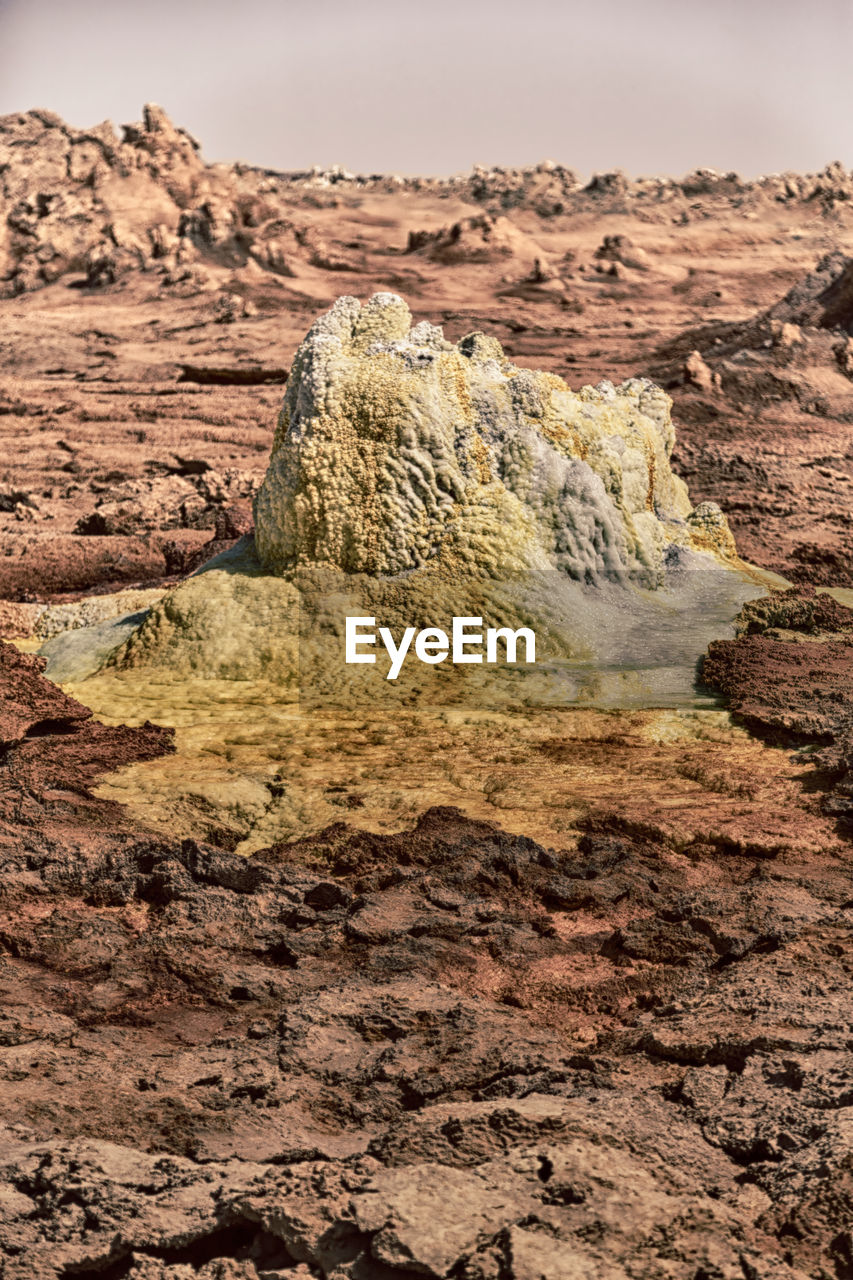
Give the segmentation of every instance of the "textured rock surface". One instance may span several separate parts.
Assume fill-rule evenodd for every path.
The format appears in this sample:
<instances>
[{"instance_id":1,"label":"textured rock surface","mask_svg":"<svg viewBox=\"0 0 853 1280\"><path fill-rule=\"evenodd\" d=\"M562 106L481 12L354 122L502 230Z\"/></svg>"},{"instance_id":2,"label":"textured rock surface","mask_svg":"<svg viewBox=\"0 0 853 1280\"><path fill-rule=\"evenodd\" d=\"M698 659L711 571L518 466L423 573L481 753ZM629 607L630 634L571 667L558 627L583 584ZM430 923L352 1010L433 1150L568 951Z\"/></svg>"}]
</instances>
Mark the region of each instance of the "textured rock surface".
<instances>
[{"instance_id":1,"label":"textured rock surface","mask_svg":"<svg viewBox=\"0 0 853 1280\"><path fill-rule=\"evenodd\" d=\"M691 698L695 664L711 637L725 628L744 600L763 591L762 579L741 564L723 513L711 502L692 508L685 485L669 467L675 438L667 394L640 378L573 392L556 375L525 370L507 360L497 340L475 332L452 345L435 325L411 325L411 313L400 296L383 292L364 304L345 296L314 323L294 360L264 480L254 500L254 536L166 595L115 659L117 668L156 667L165 679L273 679L280 699L299 697L342 705L384 698L490 705L510 699L561 704L590 699L576 670L564 679L542 664L580 662L619 669L614 687L594 689L591 700L615 705L668 705ZM343 664L343 616L374 616L399 634L409 626L450 628L453 616L484 618L486 626L537 628L539 671L409 667L399 683L382 682L388 660L380 653L375 671ZM51 678L80 680L102 665L102 651L89 660L75 637L73 663L60 642L50 648Z\"/></svg>"},{"instance_id":2,"label":"textured rock surface","mask_svg":"<svg viewBox=\"0 0 853 1280\"><path fill-rule=\"evenodd\" d=\"M703 513L693 515L684 484L671 472L669 460L674 441L668 396L641 379L574 393L554 375L529 372L509 362L496 340L474 333L453 346L438 329L424 323L412 329L409 307L395 294L377 294L362 308L355 298L342 298L313 327L295 357L266 477L255 501L256 544L262 563L279 573L307 564L326 564L350 573L396 574L434 563L440 568L499 577L549 568L581 581L619 573L660 570L669 550L688 546ZM695 539L703 547L733 556L733 542L720 516L717 539Z\"/></svg>"},{"instance_id":3,"label":"textured rock surface","mask_svg":"<svg viewBox=\"0 0 853 1280\"><path fill-rule=\"evenodd\" d=\"M768 734L780 734L795 742L817 744L820 749L806 756L817 765L824 783L832 789L824 808L849 829L853 826L853 712L850 695L853 679L853 610L810 588L794 588L746 606L740 620L741 635L734 641L714 641L703 663L703 680L730 697L732 709L753 729Z\"/></svg>"},{"instance_id":4,"label":"textured rock surface","mask_svg":"<svg viewBox=\"0 0 853 1280\"><path fill-rule=\"evenodd\" d=\"M124 669L155 667L166 683L190 678L244 681L266 679L272 682L268 698L292 699L296 690L300 633L300 595L293 583L264 571L256 558L251 537L247 535L169 592L138 623L121 650L109 655L108 666ZM100 661L68 672L64 679L79 680L105 665ZM168 715L165 696L163 715ZM60 644L56 656L63 652Z\"/></svg>"}]
</instances>

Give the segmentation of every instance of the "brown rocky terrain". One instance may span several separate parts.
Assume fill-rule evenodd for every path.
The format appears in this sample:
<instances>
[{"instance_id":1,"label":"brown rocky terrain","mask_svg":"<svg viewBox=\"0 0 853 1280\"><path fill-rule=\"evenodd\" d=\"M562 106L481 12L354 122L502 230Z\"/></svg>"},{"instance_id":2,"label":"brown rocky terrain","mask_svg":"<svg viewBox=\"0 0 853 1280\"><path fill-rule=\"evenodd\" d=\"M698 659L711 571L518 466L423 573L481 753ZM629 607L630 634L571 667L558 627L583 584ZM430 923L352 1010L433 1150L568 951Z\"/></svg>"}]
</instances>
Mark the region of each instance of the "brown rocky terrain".
<instances>
[{"instance_id":1,"label":"brown rocky terrain","mask_svg":"<svg viewBox=\"0 0 853 1280\"><path fill-rule=\"evenodd\" d=\"M845 1276L850 1264L849 1001L850 845L838 839L797 769L763 801L790 822L788 841L766 840L746 823L714 836L714 797L737 810L755 789L754 763L728 750L669 748L655 762L661 805L590 809L574 850L561 852L449 809L430 809L409 833L381 837L344 821L314 837L239 857L210 844L148 835L86 790L87 778L119 760L170 748L164 731L104 729L39 675L36 662L4 646L2 961L4 1026L0 1085L7 1118L0 1228L4 1276L244 1277L585 1276ZM667 783L686 768L702 781L711 802L686 840L667 804ZM567 766L572 748L552 738L544 755Z\"/></svg>"},{"instance_id":2,"label":"brown rocky terrain","mask_svg":"<svg viewBox=\"0 0 853 1280\"><path fill-rule=\"evenodd\" d=\"M853 1275L850 878L852 612L809 587L746 607L738 637L713 644L702 677L731 700L734 724L721 710L684 724L653 711L420 727L322 720L282 764L279 782L323 794L341 820L238 856L238 836L209 817L188 837L107 798L102 775L186 765L168 728L108 725L41 675L41 660L0 647L0 1097L0 1277L95 1280L403 1280L426 1276L473 1280L843 1280ZM853 370L849 355L853 177L836 165L815 176L778 175L751 183L706 171L678 181L598 175L586 184L557 165L421 180L205 165L193 140L150 107L141 125L76 132L45 111L0 120L0 426L5 444L0 506L3 634L48 636L67 621L43 608L120 587L160 587L248 530L250 496L263 476L289 360L310 319L339 294L393 289L454 338L476 327L497 335L513 359L583 383L649 372L675 400L676 464L694 496L725 508L744 557L802 583L850 586ZM405 771L422 774L421 807L394 811ZM366 814L384 788L395 829L372 830Z\"/></svg>"}]
</instances>

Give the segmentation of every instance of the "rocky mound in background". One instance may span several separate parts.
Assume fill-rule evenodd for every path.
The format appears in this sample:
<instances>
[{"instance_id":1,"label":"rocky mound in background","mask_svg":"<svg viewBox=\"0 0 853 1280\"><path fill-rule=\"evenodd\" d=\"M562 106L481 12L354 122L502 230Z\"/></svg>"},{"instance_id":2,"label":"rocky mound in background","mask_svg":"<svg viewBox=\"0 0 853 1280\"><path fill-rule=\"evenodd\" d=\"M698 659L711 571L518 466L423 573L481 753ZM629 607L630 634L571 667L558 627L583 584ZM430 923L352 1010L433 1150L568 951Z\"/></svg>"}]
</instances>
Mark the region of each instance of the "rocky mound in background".
<instances>
[{"instance_id":1,"label":"rocky mound in background","mask_svg":"<svg viewBox=\"0 0 853 1280\"><path fill-rule=\"evenodd\" d=\"M90 130L73 130L52 112L34 111L0 120L0 298L40 288L70 273L85 287L102 289L134 270L156 271L165 286L197 289L217 287L204 268L239 268L252 258L273 275L295 275L298 267L323 258L323 248L265 197L270 184L261 173L238 166L204 164L197 143L185 130L175 127L159 106L148 104L141 123L123 127L121 139L109 120ZM219 300L219 321L227 323L244 314L242 297Z\"/></svg>"},{"instance_id":2,"label":"rocky mound in background","mask_svg":"<svg viewBox=\"0 0 853 1280\"><path fill-rule=\"evenodd\" d=\"M705 383L706 391L713 385L724 391L733 389L726 387L722 371L731 375L730 362L745 362L749 355L784 366L806 367L808 355L816 365L831 352L842 372L847 373L848 336L853 335L853 259L841 250L828 253L777 302L745 322L726 326L713 326L680 335L670 352L674 357L693 340L699 349L692 354L710 359L713 370L721 374L715 381L703 374L697 359L685 372L694 385ZM765 354L773 347L772 356Z\"/></svg>"},{"instance_id":3,"label":"rocky mound in background","mask_svg":"<svg viewBox=\"0 0 853 1280\"><path fill-rule=\"evenodd\" d=\"M559 851L443 808L423 814L411 831L384 837L339 824L314 837L240 858L213 845L145 833L88 790L91 775L124 759L169 748L163 730L106 729L39 675L38 663L0 645L4 706L0 901L3 995L0 1091L8 1121L0 1136L0 1238L4 1280L113 1276L128 1280L413 1279L499 1280L746 1275L792 1280L844 1274L849 1265L850 1173L849 848L835 842L813 799L787 791L781 804L810 847L716 834L707 819L687 842L670 834L672 807L645 808L642 822L604 811L589 814L577 850ZM681 769L724 768L727 788L755 785L729 747L701 741L674 749Z\"/></svg>"},{"instance_id":4,"label":"rocky mound in background","mask_svg":"<svg viewBox=\"0 0 853 1280\"><path fill-rule=\"evenodd\" d=\"M645 219L673 218L690 221L699 201L712 201L736 210L753 210L775 205L804 204L818 213L829 213L844 207L853 197L853 174L838 160L827 165L822 171L810 175L793 172L770 174L752 180L704 166L680 178L660 176L632 177L621 170L593 173L586 183L572 168L550 159L531 166L474 166L471 173L442 178L355 174L339 166L277 175L299 190L345 192L349 190L389 193L406 191L454 194L480 205L493 215L527 207L544 219L585 212L633 211Z\"/></svg>"},{"instance_id":5,"label":"rocky mound in background","mask_svg":"<svg viewBox=\"0 0 853 1280\"><path fill-rule=\"evenodd\" d=\"M794 286L783 299L768 311L766 319L772 326L773 322L824 329L840 329L853 336L853 259L839 250L825 256L817 265L815 270Z\"/></svg>"},{"instance_id":6,"label":"rocky mound in background","mask_svg":"<svg viewBox=\"0 0 853 1280\"><path fill-rule=\"evenodd\" d=\"M661 349L651 371L678 398L679 412L703 429L701 438L676 459L690 483L703 485L712 472L726 505L739 525L759 525L765 513L772 517L796 516L793 506L785 507L785 494L798 494L802 513L810 511L809 490L814 485L832 492L836 500L822 530L807 515L789 524L786 575L796 581L850 586L853 545L845 510L849 504L850 468L849 426L853 411L853 258L841 250L828 253L775 304L745 321L690 329ZM817 425L806 431L795 426L799 419L825 421L824 448L814 457L801 457L802 437L819 433ZM726 438L738 432L731 422L747 416L755 434L751 455L727 446ZM764 476L784 470L775 496L763 498L751 492L746 504L737 494L744 484L758 486ZM795 437L787 462L780 459L779 438ZM741 540L745 554L750 555L750 532ZM781 558L765 565L782 569Z\"/></svg>"},{"instance_id":7,"label":"rocky mound in background","mask_svg":"<svg viewBox=\"0 0 853 1280\"><path fill-rule=\"evenodd\" d=\"M111 282L123 266L142 266L178 252L177 230L184 210L211 195L212 182L194 139L173 125L159 108L147 106L142 125L126 126L120 140L109 121L89 130L72 130L51 112L35 111L0 119L0 170L2 174L3 238L0 242L0 280L7 296L48 284L67 272L84 273L91 284Z\"/></svg>"},{"instance_id":8,"label":"rocky mound in background","mask_svg":"<svg viewBox=\"0 0 853 1280\"><path fill-rule=\"evenodd\" d=\"M471 217L436 231L410 231L406 252L422 254L431 261L445 265L473 263L494 264L502 267L505 273L512 272L516 280L535 271L544 281L551 272L546 254L531 236L524 233L506 217L483 215Z\"/></svg>"},{"instance_id":9,"label":"rocky mound in background","mask_svg":"<svg viewBox=\"0 0 853 1280\"><path fill-rule=\"evenodd\" d=\"M771 410L774 402L794 399L817 414L848 411L853 397L853 258L838 250L827 255L776 303L744 323L705 327L682 334L662 352L672 359L659 370L670 386L682 381L705 393L716 393L733 401L739 396L758 412ZM681 370L676 362L689 352Z\"/></svg>"}]
</instances>

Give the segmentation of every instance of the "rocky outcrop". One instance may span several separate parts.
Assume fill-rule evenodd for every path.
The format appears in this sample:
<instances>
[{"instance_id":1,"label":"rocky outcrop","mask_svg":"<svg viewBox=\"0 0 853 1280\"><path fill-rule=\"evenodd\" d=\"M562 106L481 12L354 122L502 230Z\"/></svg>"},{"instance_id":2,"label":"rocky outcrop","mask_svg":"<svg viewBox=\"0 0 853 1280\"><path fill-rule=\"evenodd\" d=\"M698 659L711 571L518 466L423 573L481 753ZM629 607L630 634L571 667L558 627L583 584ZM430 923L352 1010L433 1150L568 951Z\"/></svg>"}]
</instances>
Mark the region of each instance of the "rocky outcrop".
<instances>
[{"instance_id":1,"label":"rocky outcrop","mask_svg":"<svg viewBox=\"0 0 853 1280\"><path fill-rule=\"evenodd\" d=\"M373 191L388 194L414 192L447 197L451 195L475 203L494 216L525 208L546 219L581 213L636 212L647 219L690 221L695 214L697 198L725 209L750 213L758 209L773 210L780 205L804 205L810 214L831 215L837 208L845 208L853 196L853 174L836 160L817 173L777 172L748 181L736 173L701 167L679 178L663 176L631 176L620 170L593 173L586 183L576 171L551 159L529 166L475 165L472 171L447 178L409 177L396 174L356 174L340 166L315 168L278 175L293 189L335 197L336 193Z\"/></svg>"},{"instance_id":2,"label":"rocky outcrop","mask_svg":"<svg viewBox=\"0 0 853 1280\"><path fill-rule=\"evenodd\" d=\"M13 878L27 875L27 858L37 850L64 846L62 857L71 865L78 856L85 859L87 847L105 848L128 827L118 806L95 800L89 791L98 775L133 760L150 759L172 750L172 731L149 724L137 728L109 727L93 719L91 710L64 693L42 676L45 659L18 652L13 646L0 641L0 826L7 857L6 873Z\"/></svg>"},{"instance_id":3,"label":"rocky outcrop","mask_svg":"<svg viewBox=\"0 0 853 1280\"><path fill-rule=\"evenodd\" d=\"M695 429L681 432L676 464L693 489L715 494L726 508L743 554L799 583L850 586L853 537L839 503L849 481L848 430L853 408L853 261L842 250L827 254L770 307L763 307L747 320L688 329L661 347L648 372L675 396L678 418ZM750 449L732 446L730 439L747 426L751 436ZM776 554L759 554L757 546L772 537ZM776 443L782 434L792 445L780 454ZM818 520L812 513L828 504Z\"/></svg>"},{"instance_id":4,"label":"rocky outcrop","mask_svg":"<svg viewBox=\"0 0 853 1280\"><path fill-rule=\"evenodd\" d=\"M703 680L729 697L732 709L755 731L798 743L818 746L820 750L807 752L804 758L817 765L829 793L825 802L826 811L835 814L847 829L853 829L853 714L849 694L853 680L853 610L813 588L798 587L747 605L740 616L738 639L714 641L703 662Z\"/></svg>"},{"instance_id":5,"label":"rocky outcrop","mask_svg":"<svg viewBox=\"0 0 853 1280\"><path fill-rule=\"evenodd\" d=\"M124 126L121 139L109 120L91 130L73 130L52 112L36 111L0 118L0 296L12 296L45 286L68 274L77 286L98 290L118 284L129 271L156 272L163 291L179 296L215 290L218 270L240 268L251 260L277 275L292 275L312 259L304 229L293 225L277 201L268 201L270 180L261 172L228 165L205 165L198 144L185 130L175 126L161 108L151 103L144 108L142 123ZM213 301L214 318L224 324L255 315L254 304L231 292Z\"/></svg>"},{"instance_id":6,"label":"rocky outcrop","mask_svg":"<svg viewBox=\"0 0 853 1280\"><path fill-rule=\"evenodd\" d=\"M516 277L519 272L532 271L536 262L540 262L540 270L544 273L547 269L547 259L544 251L531 236L525 234L506 217L483 214L467 218L437 231L413 231L408 234L407 253L419 253L433 262L445 265L476 263L491 264L515 269Z\"/></svg>"},{"instance_id":7,"label":"rocky outcrop","mask_svg":"<svg viewBox=\"0 0 853 1280\"><path fill-rule=\"evenodd\" d=\"M62 533L46 535L26 532L15 540L14 554L0 560L0 595L13 601L32 602L71 592L78 594L97 586L104 592L113 587L117 590L129 583L151 586L162 580L168 572L160 536L151 535L116 538L108 535L94 538Z\"/></svg>"},{"instance_id":8,"label":"rocky outcrop","mask_svg":"<svg viewBox=\"0 0 853 1280\"><path fill-rule=\"evenodd\" d=\"M606 235L593 256L599 263L617 264L635 270L647 271L651 262L648 253L639 246L634 243L630 237L623 234Z\"/></svg>"},{"instance_id":9,"label":"rocky outcrop","mask_svg":"<svg viewBox=\"0 0 853 1280\"><path fill-rule=\"evenodd\" d=\"M848 340L844 335L853 333L853 258L838 250L827 254L779 300L747 321L686 331L660 352L679 361L695 346L688 360L698 358L710 361L716 374L716 390L733 396L737 389L736 380L740 374L742 392L749 392L750 374L753 384L750 399L757 404L785 398L804 399L809 392L808 382L797 375L824 365L846 372ZM823 386L825 402L831 393L831 383L813 377L813 382ZM661 376L672 377L676 369L660 367ZM687 362L683 369L689 381L696 381ZM811 388L812 402L817 412L819 402ZM711 387L698 384L705 392Z\"/></svg>"},{"instance_id":10,"label":"rocky outcrop","mask_svg":"<svg viewBox=\"0 0 853 1280\"><path fill-rule=\"evenodd\" d=\"M647 381L632 380L617 388L607 383L575 393L559 378L522 369L508 361L496 340L475 333L451 345L439 329L424 323L412 328L408 306L396 295L376 294L363 308L355 298L343 298L315 324L296 355L265 480L255 500L256 544L262 564L278 574L307 564L330 565L349 573L394 574L434 564L494 576L550 568L575 579L661 569L667 558L696 546L732 557L735 548L720 516L715 540L709 537L710 525L692 511L685 487L668 465L674 439L667 396Z\"/></svg>"},{"instance_id":11,"label":"rocky outcrop","mask_svg":"<svg viewBox=\"0 0 853 1280\"><path fill-rule=\"evenodd\" d=\"M841 251L835 251L822 258L813 271L800 281L776 304L767 312L767 321L772 322L825 329L841 329L853 335L853 259Z\"/></svg>"},{"instance_id":12,"label":"rocky outcrop","mask_svg":"<svg viewBox=\"0 0 853 1280\"><path fill-rule=\"evenodd\" d=\"M179 252L178 227L182 210L204 194L211 184L207 169L198 154L198 144L183 130L176 128L158 106L146 106L142 123L126 127L121 140L109 121L89 130L72 130L54 113L39 110L0 118L0 296L18 293L52 282L67 272L82 273L95 286L113 282L123 270L144 265Z\"/></svg>"}]
</instances>

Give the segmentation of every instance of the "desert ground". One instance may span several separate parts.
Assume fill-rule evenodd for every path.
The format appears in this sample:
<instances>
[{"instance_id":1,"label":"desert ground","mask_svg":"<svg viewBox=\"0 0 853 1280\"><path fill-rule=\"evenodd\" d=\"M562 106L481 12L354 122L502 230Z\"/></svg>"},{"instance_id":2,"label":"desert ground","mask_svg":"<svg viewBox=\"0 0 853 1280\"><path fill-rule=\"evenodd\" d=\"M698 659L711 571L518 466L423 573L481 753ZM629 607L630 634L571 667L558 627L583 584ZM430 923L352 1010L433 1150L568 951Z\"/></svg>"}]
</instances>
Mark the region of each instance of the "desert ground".
<instances>
[{"instance_id":1,"label":"desert ground","mask_svg":"<svg viewBox=\"0 0 853 1280\"><path fill-rule=\"evenodd\" d=\"M567 1280L848 1280L853 1274L853 893L853 175L840 166L749 181L703 169L679 179L577 174L555 162L440 179L207 165L192 138L152 106L138 125L77 131L46 111L0 118L0 632L1 636L0 901L0 1277L135 1280ZM340 297L392 292L454 342L475 330L497 339L512 362L580 386L650 377L673 399L674 467L694 502L720 505L744 562L784 581L711 642L695 691L682 705L425 712L298 710L248 681L169 682L44 668L56 639L150 607L211 557L252 534L252 499L264 477L294 354L314 319Z\"/></svg>"}]
</instances>

